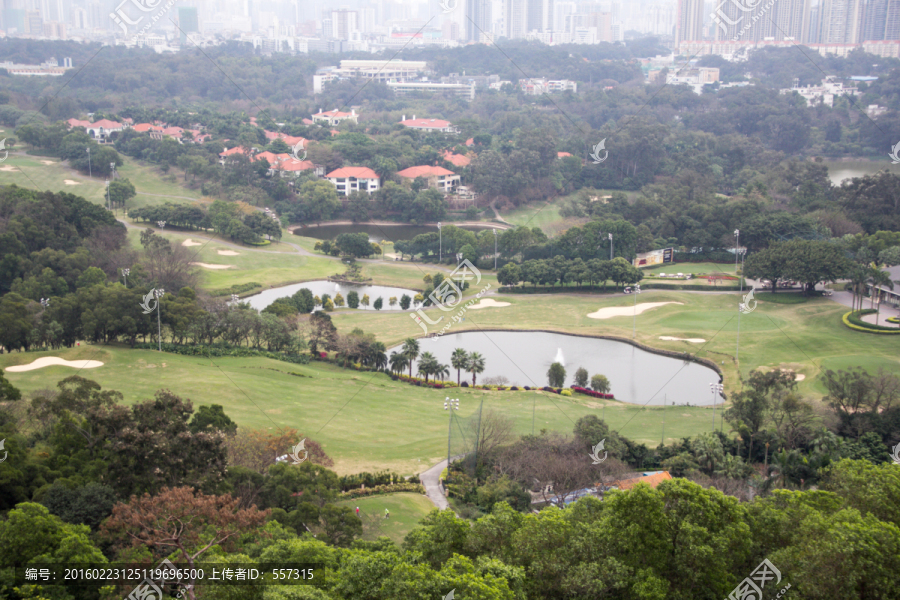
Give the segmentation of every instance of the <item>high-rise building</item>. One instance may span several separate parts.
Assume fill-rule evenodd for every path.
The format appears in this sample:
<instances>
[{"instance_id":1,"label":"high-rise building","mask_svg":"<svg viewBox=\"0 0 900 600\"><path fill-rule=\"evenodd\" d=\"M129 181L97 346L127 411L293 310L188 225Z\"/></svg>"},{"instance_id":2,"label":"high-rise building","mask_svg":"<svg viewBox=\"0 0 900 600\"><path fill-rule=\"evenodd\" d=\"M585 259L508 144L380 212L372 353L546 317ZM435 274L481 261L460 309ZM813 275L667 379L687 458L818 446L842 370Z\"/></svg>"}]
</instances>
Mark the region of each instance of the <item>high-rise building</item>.
<instances>
[{"instance_id":1,"label":"high-rise building","mask_svg":"<svg viewBox=\"0 0 900 600\"><path fill-rule=\"evenodd\" d=\"M14 31L20 34L25 33L25 20L26 12L24 9L10 8L4 8L3 13L3 26L7 33Z\"/></svg>"},{"instance_id":2,"label":"high-rise building","mask_svg":"<svg viewBox=\"0 0 900 600\"><path fill-rule=\"evenodd\" d=\"M506 25L506 37L512 39L525 38L528 31L527 27L528 23L527 12L528 14L528 0L505 0L504 5L504 21Z\"/></svg>"},{"instance_id":3,"label":"high-rise building","mask_svg":"<svg viewBox=\"0 0 900 600\"><path fill-rule=\"evenodd\" d=\"M341 9L331 12L331 38L341 40L350 40L352 33L359 30L358 17L358 12L345 9Z\"/></svg>"},{"instance_id":4,"label":"high-rise building","mask_svg":"<svg viewBox=\"0 0 900 600\"><path fill-rule=\"evenodd\" d=\"M679 43L690 41L703 41L704 0L678 0L676 19L676 50Z\"/></svg>"},{"instance_id":5,"label":"high-rise building","mask_svg":"<svg viewBox=\"0 0 900 600\"><path fill-rule=\"evenodd\" d=\"M770 19L771 27L770 36L777 40L790 40L800 43L808 43L810 24L810 0L779 0L769 9L774 12Z\"/></svg>"},{"instance_id":6,"label":"high-rise building","mask_svg":"<svg viewBox=\"0 0 900 600\"><path fill-rule=\"evenodd\" d=\"M491 37L492 9L491 0L466 0L465 7L466 12L465 33L465 40L469 42L487 42Z\"/></svg>"},{"instance_id":7,"label":"high-rise building","mask_svg":"<svg viewBox=\"0 0 900 600\"><path fill-rule=\"evenodd\" d=\"M25 34L30 35L39 36L43 35L43 20L41 17L40 11L35 10L31 11L26 11L25 18Z\"/></svg>"},{"instance_id":8,"label":"high-rise building","mask_svg":"<svg viewBox=\"0 0 900 600\"><path fill-rule=\"evenodd\" d=\"M863 0L821 0L819 11L819 18L821 25L819 43L828 44L854 44L860 42L863 31Z\"/></svg>"},{"instance_id":9,"label":"high-rise building","mask_svg":"<svg viewBox=\"0 0 900 600\"><path fill-rule=\"evenodd\" d=\"M535 31L543 32L552 30L553 26L553 12L554 0L527 0L527 12L526 29L528 32Z\"/></svg>"},{"instance_id":10,"label":"high-rise building","mask_svg":"<svg viewBox=\"0 0 900 600\"><path fill-rule=\"evenodd\" d=\"M865 4L862 36L860 41L867 41L896 40L900 39L900 0L868 0Z\"/></svg>"},{"instance_id":11,"label":"high-rise building","mask_svg":"<svg viewBox=\"0 0 900 600\"><path fill-rule=\"evenodd\" d=\"M178 7L178 25L179 29L181 46L183 47L189 43L187 34L199 32L199 26L198 9L195 7Z\"/></svg>"}]
</instances>

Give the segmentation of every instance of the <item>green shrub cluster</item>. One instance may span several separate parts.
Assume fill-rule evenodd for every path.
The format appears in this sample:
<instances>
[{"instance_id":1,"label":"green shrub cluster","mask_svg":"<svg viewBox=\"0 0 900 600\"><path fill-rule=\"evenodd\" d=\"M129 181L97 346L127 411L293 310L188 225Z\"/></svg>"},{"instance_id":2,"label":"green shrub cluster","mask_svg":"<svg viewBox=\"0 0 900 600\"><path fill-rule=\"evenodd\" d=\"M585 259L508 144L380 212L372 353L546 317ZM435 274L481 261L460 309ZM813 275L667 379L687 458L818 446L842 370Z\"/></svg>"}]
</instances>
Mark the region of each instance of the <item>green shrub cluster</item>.
<instances>
[{"instance_id":1,"label":"green shrub cluster","mask_svg":"<svg viewBox=\"0 0 900 600\"><path fill-rule=\"evenodd\" d=\"M859 311L853 311L843 314L842 321L849 329L871 333L882 334L900 334L900 328L886 327L863 322L859 317L867 314L871 314L877 312L873 309L866 309Z\"/></svg>"},{"instance_id":2,"label":"green shrub cluster","mask_svg":"<svg viewBox=\"0 0 900 600\"><path fill-rule=\"evenodd\" d=\"M290 354L260 350L244 347L232 347L224 345L182 345L170 343L161 343L162 351L183 355L192 356L215 357L262 357L297 364L308 364L312 358L307 354ZM134 345L134 349L158 350L158 344L147 342L139 342Z\"/></svg>"},{"instance_id":3,"label":"green shrub cluster","mask_svg":"<svg viewBox=\"0 0 900 600\"><path fill-rule=\"evenodd\" d=\"M390 485L381 485L370 488L348 490L339 494L340 499L349 499L401 492L414 492L424 494L425 490L423 485L416 483L401 483Z\"/></svg>"}]
</instances>

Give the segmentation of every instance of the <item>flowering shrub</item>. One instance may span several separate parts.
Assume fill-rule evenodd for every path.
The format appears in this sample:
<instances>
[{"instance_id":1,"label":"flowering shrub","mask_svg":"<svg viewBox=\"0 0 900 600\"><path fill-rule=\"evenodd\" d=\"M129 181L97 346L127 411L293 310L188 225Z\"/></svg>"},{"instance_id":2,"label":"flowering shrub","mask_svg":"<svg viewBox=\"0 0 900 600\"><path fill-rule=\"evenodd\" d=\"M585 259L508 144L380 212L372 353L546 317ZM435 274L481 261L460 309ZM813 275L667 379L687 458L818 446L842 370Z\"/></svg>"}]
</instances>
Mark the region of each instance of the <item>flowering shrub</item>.
<instances>
[{"instance_id":1,"label":"flowering shrub","mask_svg":"<svg viewBox=\"0 0 900 600\"><path fill-rule=\"evenodd\" d=\"M572 396L572 391L568 389L564 389L560 391L560 394L563 396Z\"/></svg>"},{"instance_id":2,"label":"flowering shrub","mask_svg":"<svg viewBox=\"0 0 900 600\"><path fill-rule=\"evenodd\" d=\"M588 395L596 398L607 399L614 399L614 395L610 393L602 393L581 387L577 386L571 386L571 389L576 392Z\"/></svg>"}]
</instances>

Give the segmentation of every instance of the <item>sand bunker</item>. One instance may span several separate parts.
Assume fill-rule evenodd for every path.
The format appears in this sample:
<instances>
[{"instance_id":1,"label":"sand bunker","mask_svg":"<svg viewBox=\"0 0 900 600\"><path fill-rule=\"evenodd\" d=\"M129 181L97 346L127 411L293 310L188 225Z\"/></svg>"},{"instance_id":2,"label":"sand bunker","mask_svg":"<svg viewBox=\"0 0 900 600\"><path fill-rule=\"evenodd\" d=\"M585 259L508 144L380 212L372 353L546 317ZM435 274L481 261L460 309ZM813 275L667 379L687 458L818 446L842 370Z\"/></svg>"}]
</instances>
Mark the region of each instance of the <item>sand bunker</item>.
<instances>
[{"instance_id":1,"label":"sand bunker","mask_svg":"<svg viewBox=\"0 0 900 600\"><path fill-rule=\"evenodd\" d=\"M205 268L212 269L227 269L232 267L232 265L213 264L209 264L200 262L192 262L191 264L200 266Z\"/></svg>"},{"instance_id":2,"label":"sand bunker","mask_svg":"<svg viewBox=\"0 0 900 600\"><path fill-rule=\"evenodd\" d=\"M622 316L631 316L635 314L641 314L646 311L657 307L669 304L684 304L679 302L656 302L654 303L640 303L635 307L631 306L619 307L612 307L602 308L595 312L587 315L588 318L599 319L604 319Z\"/></svg>"},{"instance_id":3,"label":"sand bunker","mask_svg":"<svg viewBox=\"0 0 900 600\"><path fill-rule=\"evenodd\" d=\"M219 250L217 251L219 255L228 256L237 256L241 254L239 253L234 251L228 250Z\"/></svg>"},{"instance_id":4,"label":"sand bunker","mask_svg":"<svg viewBox=\"0 0 900 600\"><path fill-rule=\"evenodd\" d=\"M660 336L659 339L669 341L686 341L692 343L703 343L707 340L700 338L683 338L668 336Z\"/></svg>"},{"instance_id":5,"label":"sand bunker","mask_svg":"<svg viewBox=\"0 0 900 600\"><path fill-rule=\"evenodd\" d=\"M40 162L45 165L51 165L56 164L54 161L46 160L41 160Z\"/></svg>"},{"instance_id":6,"label":"sand bunker","mask_svg":"<svg viewBox=\"0 0 900 600\"><path fill-rule=\"evenodd\" d=\"M5 165L1 167L0 166L0 171L9 172L13 172L18 170L17 168L10 165Z\"/></svg>"},{"instance_id":7,"label":"sand bunker","mask_svg":"<svg viewBox=\"0 0 900 600\"><path fill-rule=\"evenodd\" d=\"M191 246L198 246L202 245L201 243L192 241L192 239L188 238L182 242L182 246L190 247Z\"/></svg>"},{"instance_id":8,"label":"sand bunker","mask_svg":"<svg viewBox=\"0 0 900 600\"><path fill-rule=\"evenodd\" d=\"M65 185L79 185L82 183L72 180L67 179L63 181Z\"/></svg>"},{"instance_id":9,"label":"sand bunker","mask_svg":"<svg viewBox=\"0 0 900 600\"><path fill-rule=\"evenodd\" d=\"M41 357L29 364L9 367L5 369L8 372L22 372L34 370L49 366L57 365L71 367L79 369L85 369L96 368L104 365L104 362L93 360L86 360L70 361L56 357Z\"/></svg>"},{"instance_id":10,"label":"sand bunker","mask_svg":"<svg viewBox=\"0 0 900 600\"><path fill-rule=\"evenodd\" d=\"M512 305L508 302L499 302L491 298L482 298L478 304L473 305L468 308L475 309L480 309L490 307L504 307Z\"/></svg>"}]
</instances>

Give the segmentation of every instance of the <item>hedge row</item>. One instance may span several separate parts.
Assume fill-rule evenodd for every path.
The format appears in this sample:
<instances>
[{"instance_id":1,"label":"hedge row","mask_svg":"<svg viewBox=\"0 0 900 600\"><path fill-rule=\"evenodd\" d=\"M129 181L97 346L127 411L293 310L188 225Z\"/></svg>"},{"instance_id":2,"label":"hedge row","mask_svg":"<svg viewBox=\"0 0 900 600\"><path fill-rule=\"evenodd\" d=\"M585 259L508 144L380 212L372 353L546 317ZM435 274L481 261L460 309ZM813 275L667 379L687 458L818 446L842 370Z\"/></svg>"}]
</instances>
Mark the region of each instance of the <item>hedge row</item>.
<instances>
[{"instance_id":1,"label":"hedge row","mask_svg":"<svg viewBox=\"0 0 900 600\"><path fill-rule=\"evenodd\" d=\"M247 282L249 283L235 284L228 288L223 288L211 290L209 291L209 295L215 297L225 296L233 294L240 294L249 292L258 288L263 288L261 284L254 282Z\"/></svg>"},{"instance_id":2,"label":"hedge row","mask_svg":"<svg viewBox=\"0 0 900 600\"><path fill-rule=\"evenodd\" d=\"M309 354L291 354L271 352L243 347L232 347L220 345L181 345L170 343L163 343L161 346L163 351L171 353L190 356L213 357L262 357L297 364L308 364L310 360ZM134 344L135 349L157 350L159 344L144 342Z\"/></svg>"},{"instance_id":3,"label":"hedge row","mask_svg":"<svg viewBox=\"0 0 900 600\"><path fill-rule=\"evenodd\" d=\"M245 242L246 245L259 247L260 246L266 246L271 244L271 240L262 240L258 242L250 242L252 241Z\"/></svg>"},{"instance_id":4,"label":"hedge row","mask_svg":"<svg viewBox=\"0 0 900 600\"><path fill-rule=\"evenodd\" d=\"M499 289L500 293L530 294L579 293L621 293L621 288L615 288L583 286L542 287L508 286L503 286ZM733 284L712 286L707 284L671 284L662 280L657 283L643 279L639 284L643 290L648 289L699 291L739 291L742 287Z\"/></svg>"},{"instance_id":5,"label":"hedge row","mask_svg":"<svg viewBox=\"0 0 900 600\"><path fill-rule=\"evenodd\" d=\"M423 485L416 483L400 483L391 485L381 485L369 488L361 488L339 493L340 499L349 499L401 492L413 492L425 494L425 489Z\"/></svg>"},{"instance_id":6,"label":"hedge row","mask_svg":"<svg viewBox=\"0 0 900 600\"><path fill-rule=\"evenodd\" d=\"M596 392L596 391L578 386L571 386L571 389L579 393L585 394L596 398L605 399L614 399L614 394Z\"/></svg>"},{"instance_id":7,"label":"hedge row","mask_svg":"<svg viewBox=\"0 0 900 600\"><path fill-rule=\"evenodd\" d=\"M873 309L865 309L860 311L852 311L843 315L842 321L848 328L869 333L882 334L900 334L900 328L886 327L863 322L859 317L867 314L871 314L877 312Z\"/></svg>"},{"instance_id":8,"label":"hedge row","mask_svg":"<svg viewBox=\"0 0 900 600\"><path fill-rule=\"evenodd\" d=\"M670 284L666 283L640 282L641 290L650 289L677 290L690 291L741 291L740 285L731 284L727 285L691 284ZM747 289L745 284L744 289Z\"/></svg>"}]
</instances>

